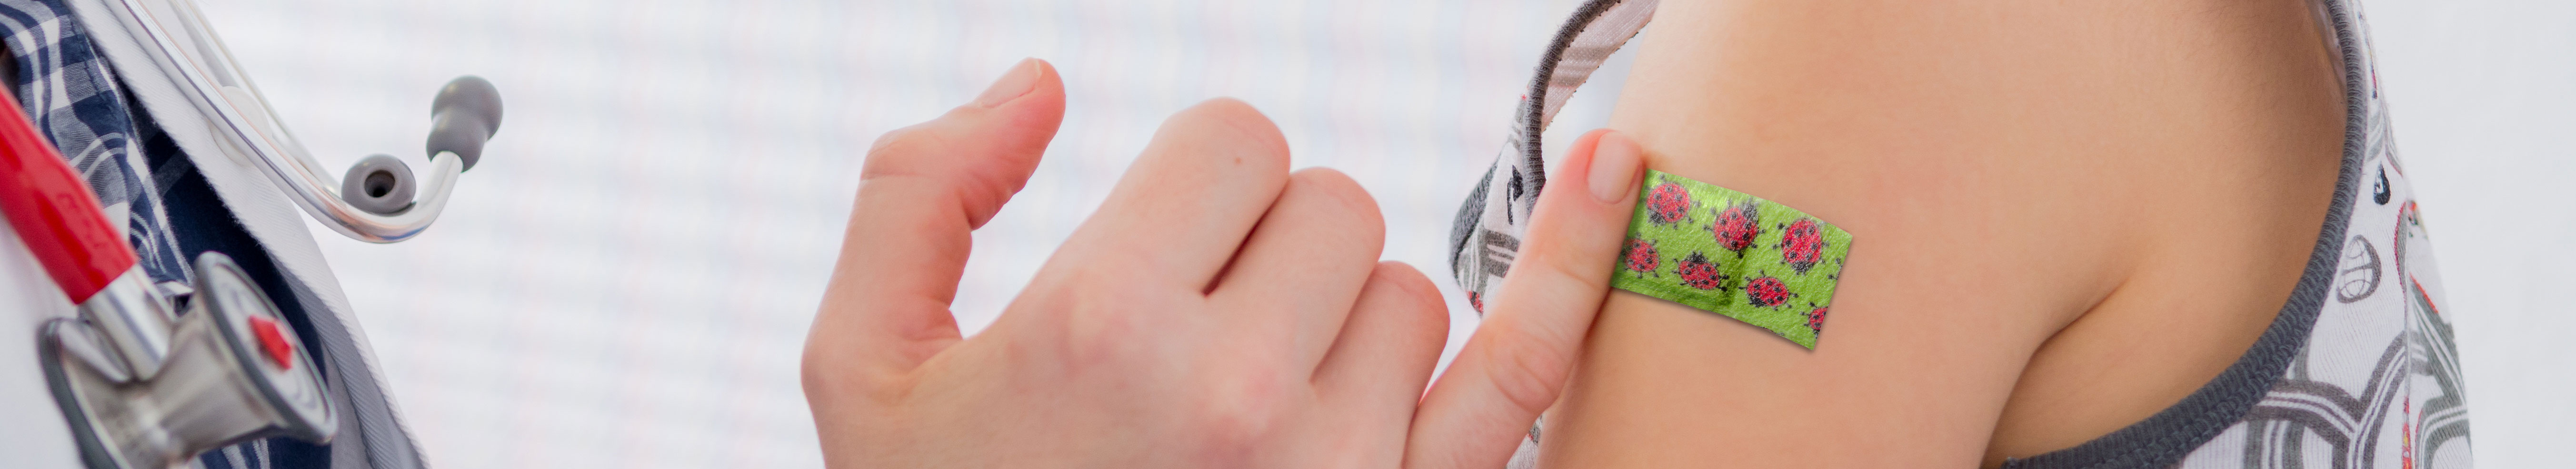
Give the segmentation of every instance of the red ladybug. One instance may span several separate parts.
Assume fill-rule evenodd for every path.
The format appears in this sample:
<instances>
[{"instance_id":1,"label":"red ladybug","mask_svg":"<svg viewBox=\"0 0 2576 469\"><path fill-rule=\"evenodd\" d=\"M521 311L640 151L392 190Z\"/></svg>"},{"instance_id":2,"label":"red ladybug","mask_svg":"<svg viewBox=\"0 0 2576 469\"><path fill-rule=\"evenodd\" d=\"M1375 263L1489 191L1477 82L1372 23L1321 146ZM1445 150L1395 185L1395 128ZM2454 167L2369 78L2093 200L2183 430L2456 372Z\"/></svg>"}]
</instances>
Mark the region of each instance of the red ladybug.
<instances>
[{"instance_id":1,"label":"red ladybug","mask_svg":"<svg viewBox=\"0 0 2576 469\"><path fill-rule=\"evenodd\" d=\"M1654 244L1640 239L1630 238L1622 256L1625 266L1629 270L1643 274L1654 274L1660 267L1660 257Z\"/></svg>"},{"instance_id":2,"label":"red ladybug","mask_svg":"<svg viewBox=\"0 0 2576 469\"><path fill-rule=\"evenodd\" d=\"M1681 283L1686 286L1704 290L1711 290L1719 288L1726 276L1718 271L1717 266L1701 253L1693 252L1690 256L1677 262L1677 272L1681 277Z\"/></svg>"},{"instance_id":3,"label":"red ladybug","mask_svg":"<svg viewBox=\"0 0 2576 469\"><path fill-rule=\"evenodd\" d=\"M1828 312L1828 308L1824 307L1818 307L1805 314L1807 318L1806 325L1813 331L1820 335L1824 317Z\"/></svg>"},{"instance_id":4,"label":"red ladybug","mask_svg":"<svg viewBox=\"0 0 2576 469\"><path fill-rule=\"evenodd\" d=\"M1687 190L1678 183L1665 182L1652 189L1647 199L1648 213L1650 221L1656 224L1671 224L1684 221L1693 203Z\"/></svg>"},{"instance_id":5,"label":"red ladybug","mask_svg":"<svg viewBox=\"0 0 2576 469\"><path fill-rule=\"evenodd\" d=\"M1782 249L1783 261L1802 275L1819 262L1824 246L1816 220L1811 219L1801 219L1786 226L1782 241L1778 247Z\"/></svg>"},{"instance_id":6,"label":"red ladybug","mask_svg":"<svg viewBox=\"0 0 2576 469\"><path fill-rule=\"evenodd\" d=\"M1752 305L1760 307L1768 307L1777 306L1786 302L1794 295L1779 278L1768 276L1763 276L1750 280L1744 288Z\"/></svg>"},{"instance_id":7,"label":"red ladybug","mask_svg":"<svg viewBox=\"0 0 2576 469\"><path fill-rule=\"evenodd\" d=\"M1722 208L1716 211L1716 219L1711 229L1715 239L1721 248L1740 253L1753 244L1754 239L1758 233L1758 213L1754 204L1749 202Z\"/></svg>"}]
</instances>

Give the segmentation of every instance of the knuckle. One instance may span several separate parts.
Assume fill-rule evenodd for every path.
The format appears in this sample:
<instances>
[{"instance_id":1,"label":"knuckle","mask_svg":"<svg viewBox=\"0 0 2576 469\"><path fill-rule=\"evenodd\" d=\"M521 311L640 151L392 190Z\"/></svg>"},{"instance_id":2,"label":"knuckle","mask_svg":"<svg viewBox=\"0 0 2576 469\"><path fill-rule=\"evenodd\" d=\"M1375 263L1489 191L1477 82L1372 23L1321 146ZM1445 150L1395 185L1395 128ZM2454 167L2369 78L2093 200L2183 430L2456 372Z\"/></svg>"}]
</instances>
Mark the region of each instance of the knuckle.
<instances>
[{"instance_id":1,"label":"knuckle","mask_svg":"<svg viewBox=\"0 0 2576 469\"><path fill-rule=\"evenodd\" d=\"M1584 263L1572 262L1571 256L1555 255L1551 253L1543 253L1532 261L1543 269L1535 273L1534 282L1524 283L1553 284L1555 286L1541 288L1558 289L1575 292L1608 291L1608 277L1611 272L1612 264L1606 260L1595 265L1579 265Z\"/></svg>"},{"instance_id":2,"label":"knuckle","mask_svg":"<svg viewBox=\"0 0 2576 469\"><path fill-rule=\"evenodd\" d=\"M885 153L891 150L919 144L922 140L931 138L925 124L917 124L892 130L880 135L872 144L869 149L869 154L878 154Z\"/></svg>"},{"instance_id":3,"label":"knuckle","mask_svg":"<svg viewBox=\"0 0 2576 469\"><path fill-rule=\"evenodd\" d=\"M1383 220L1379 208L1371 195L1357 182L1341 172L1328 168L1317 167L1299 170L1292 174L1292 190L1331 201L1333 211L1356 218L1358 223L1355 227L1372 232L1382 232Z\"/></svg>"},{"instance_id":4,"label":"knuckle","mask_svg":"<svg viewBox=\"0 0 2576 469\"><path fill-rule=\"evenodd\" d=\"M1229 459L1227 455L1248 453L1249 449L1257 446L1265 433L1265 428L1261 421L1260 416L1239 410L1212 412L1202 426L1202 435L1213 454L1220 459ZM1233 406L1226 409L1240 409Z\"/></svg>"},{"instance_id":5,"label":"knuckle","mask_svg":"<svg viewBox=\"0 0 2576 469\"><path fill-rule=\"evenodd\" d=\"M1534 226L1521 251L1523 256L1505 276L1505 281L1520 288L1537 287L1571 292L1606 291L1609 287L1609 278L1614 268L1618 240L1626 239L1624 233L1608 240L1601 241L1599 246L1586 246L1578 233L1568 233L1552 225L1548 226ZM1576 290L1558 290L1571 287ZM1531 265L1537 269L1524 269Z\"/></svg>"},{"instance_id":6,"label":"knuckle","mask_svg":"<svg viewBox=\"0 0 2576 469\"><path fill-rule=\"evenodd\" d=\"M1216 371L1223 378L1216 380L1219 384L1203 395L1203 420L1200 426L1214 458L1222 460L1248 455L1278 432L1283 422L1290 388L1280 374L1248 369L1261 367L1235 367Z\"/></svg>"},{"instance_id":7,"label":"knuckle","mask_svg":"<svg viewBox=\"0 0 2576 469\"><path fill-rule=\"evenodd\" d=\"M800 384L809 400L822 400L839 394L843 390L854 386L850 379L836 368L822 365L813 352L808 351L805 358L800 365Z\"/></svg>"},{"instance_id":8,"label":"knuckle","mask_svg":"<svg viewBox=\"0 0 2576 469\"><path fill-rule=\"evenodd\" d=\"M1417 269L1403 261L1380 261L1371 272L1370 284L1372 288L1387 287L1386 293L1401 301L1398 305L1415 309L1438 310L1445 316L1446 306L1436 285L1431 283L1430 279Z\"/></svg>"},{"instance_id":9,"label":"knuckle","mask_svg":"<svg viewBox=\"0 0 2576 469\"><path fill-rule=\"evenodd\" d=\"M1182 112L1195 120L1221 126L1249 142L1283 155L1287 153L1287 145L1283 135L1274 122L1256 108L1240 100L1220 97L1208 100Z\"/></svg>"},{"instance_id":10,"label":"knuckle","mask_svg":"<svg viewBox=\"0 0 2576 469\"><path fill-rule=\"evenodd\" d=\"M1525 329L1504 326L1487 349L1489 362L1494 365L1488 376L1497 392L1518 409L1533 415L1543 411L1554 403L1558 389L1568 372L1570 361L1564 354L1557 353L1549 344L1557 343Z\"/></svg>"},{"instance_id":11,"label":"knuckle","mask_svg":"<svg viewBox=\"0 0 2576 469\"><path fill-rule=\"evenodd\" d=\"M1058 310L1053 314L1059 317L1057 327L1065 332L1061 360L1066 369L1075 371L1101 369L1117 362L1135 347L1139 326L1131 309L1148 301L1131 288L1119 287L1086 288L1073 286L1061 286L1050 289L1049 294L1028 296L1041 302L1056 303L1039 307Z\"/></svg>"},{"instance_id":12,"label":"knuckle","mask_svg":"<svg viewBox=\"0 0 2576 469\"><path fill-rule=\"evenodd\" d=\"M1167 119L1162 132L1158 132L1157 140L1168 138L1197 145L1213 154L1226 155L1284 175L1290 152L1284 136L1274 123L1248 104L1229 98L1215 98L1185 109Z\"/></svg>"},{"instance_id":13,"label":"knuckle","mask_svg":"<svg viewBox=\"0 0 2576 469\"><path fill-rule=\"evenodd\" d=\"M892 130L882 135L871 145L861 171L862 180L885 176L911 174L919 172L922 155L939 155L947 144L947 139L926 123Z\"/></svg>"},{"instance_id":14,"label":"knuckle","mask_svg":"<svg viewBox=\"0 0 2576 469\"><path fill-rule=\"evenodd\" d=\"M839 363L817 354L809 349L800 364L800 384L809 404L817 408L835 408L850 405L868 406L870 402L888 402L901 397L901 379L876 376L870 370Z\"/></svg>"}]
</instances>

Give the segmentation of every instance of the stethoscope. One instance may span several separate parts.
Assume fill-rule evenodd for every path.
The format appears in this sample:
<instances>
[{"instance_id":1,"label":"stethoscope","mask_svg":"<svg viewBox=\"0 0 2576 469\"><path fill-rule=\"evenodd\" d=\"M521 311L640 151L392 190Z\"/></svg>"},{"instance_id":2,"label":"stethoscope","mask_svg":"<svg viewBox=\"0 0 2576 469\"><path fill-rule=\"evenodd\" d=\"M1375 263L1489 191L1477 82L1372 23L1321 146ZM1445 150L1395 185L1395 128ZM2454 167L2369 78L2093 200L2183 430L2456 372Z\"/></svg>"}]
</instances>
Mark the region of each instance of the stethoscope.
<instances>
[{"instance_id":1,"label":"stethoscope","mask_svg":"<svg viewBox=\"0 0 2576 469\"><path fill-rule=\"evenodd\" d=\"M192 284L153 283L84 184L21 113L0 111L0 210L60 290L77 305L78 317L49 319L39 324L39 361L51 393L70 426L84 461L93 469L173 467L206 450L273 434L326 443L338 430L338 420L303 341L251 279L224 254L208 252L195 259L197 277ZM0 94L0 103L15 109L16 99Z\"/></svg>"},{"instance_id":2,"label":"stethoscope","mask_svg":"<svg viewBox=\"0 0 2576 469\"><path fill-rule=\"evenodd\" d=\"M305 211L326 226L355 239L378 243L398 242L420 233L435 219L449 199L456 176L478 163L483 145L500 123L502 109L497 91L483 79L467 76L446 84L433 103L433 128L427 146L431 168L425 180L413 175L407 165L388 155L372 155L353 165L336 184L272 114L262 96L239 69L189 0L75 0L68 2L120 68L130 63L156 68L168 83L136 83L154 79L150 74L121 74L131 87L172 87L210 124L213 140L230 144L229 153L260 169ZM114 41L130 41L136 57L122 57Z\"/></svg>"},{"instance_id":3,"label":"stethoscope","mask_svg":"<svg viewBox=\"0 0 2576 469\"><path fill-rule=\"evenodd\" d=\"M96 469L174 467L205 451L252 439L282 436L326 444L338 433L340 418L304 341L252 279L226 255L208 252L194 259L196 281L154 283L76 174L21 112L0 112L0 210L78 312L76 317L50 319L39 325L41 369L88 466ZM500 97L487 81L469 76L448 83L433 102L433 128L428 140L430 169L425 181L394 157L377 155L360 160L332 187L314 160L275 118L188 0L75 0L68 2L113 60L117 41L132 41L118 67L147 63L161 73L120 73L131 87L167 86L196 110L225 154L262 171L311 216L351 238L378 243L401 241L422 232L441 212L460 173L474 165L501 118ZM0 103L17 110L16 100L0 93Z\"/></svg>"}]
</instances>

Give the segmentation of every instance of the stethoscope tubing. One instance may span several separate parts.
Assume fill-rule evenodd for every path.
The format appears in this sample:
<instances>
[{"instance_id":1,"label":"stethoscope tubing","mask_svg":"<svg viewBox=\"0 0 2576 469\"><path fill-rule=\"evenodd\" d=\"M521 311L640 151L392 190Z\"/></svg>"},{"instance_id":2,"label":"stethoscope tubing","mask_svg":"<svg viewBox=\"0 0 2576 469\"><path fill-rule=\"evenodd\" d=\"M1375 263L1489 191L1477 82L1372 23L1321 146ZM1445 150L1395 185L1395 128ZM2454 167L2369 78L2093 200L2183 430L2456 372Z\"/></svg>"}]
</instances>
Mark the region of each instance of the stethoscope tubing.
<instances>
[{"instance_id":1,"label":"stethoscope tubing","mask_svg":"<svg viewBox=\"0 0 2576 469\"><path fill-rule=\"evenodd\" d=\"M437 219L452 194L455 179L479 161L484 143L497 129L502 111L498 94L488 82L476 77L462 77L447 84L433 103L433 127L428 146L429 168L424 181L398 160L383 156L367 158L340 178L332 178L271 112L264 98L235 65L191 1L77 0L69 2L100 41L131 41L133 48L107 47L108 58L124 67L157 70L160 74L126 74L125 81L139 90L165 89L186 103L152 103L167 106L182 106L196 112L197 119L164 119L174 121L205 120L213 148L188 148L192 152L223 153L267 176L286 196L323 225L350 238L373 243L392 243L418 235Z\"/></svg>"},{"instance_id":2,"label":"stethoscope tubing","mask_svg":"<svg viewBox=\"0 0 2576 469\"><path fill-rule=\"evenodd\" d=\"M138 266L137 256L106 218L104 211L87 187L44 136L38 134L13 97L0 92L0 134L0 210L55 283L74 304L85 303L119 277Z\"/></svg>"}]
</instances>

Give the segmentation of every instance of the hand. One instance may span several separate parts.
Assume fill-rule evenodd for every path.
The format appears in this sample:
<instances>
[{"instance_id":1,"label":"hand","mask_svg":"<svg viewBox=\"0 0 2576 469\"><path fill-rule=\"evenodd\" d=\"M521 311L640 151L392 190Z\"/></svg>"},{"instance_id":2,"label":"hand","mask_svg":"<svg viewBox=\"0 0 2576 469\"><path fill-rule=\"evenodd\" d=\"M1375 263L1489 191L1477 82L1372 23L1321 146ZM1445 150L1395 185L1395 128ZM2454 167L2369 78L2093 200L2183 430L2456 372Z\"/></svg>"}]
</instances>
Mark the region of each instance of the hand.
<instances>
[{"instance_id":1,"label":"hand","mask_svg":"<svg viewBox=\"0 0 2576 469\"><path fill-rule=\"evenodd\" d=\"M927 123L887 134L869 151L842 254L805 349L804 378L828 465L836 467L1390 467L1406 456L1405 437L1415 404L1443 345L1447 315L1432 283L1407 265L1377 262L1384 229L1373 201L1351 180L1327 169L1288 173L1286 145L1272 124L1241 102L1215 99L1169 119L1098 211L1079 228L987 330L963 339L947 309L971 246L969 232L989 219L1026 181L1061 119L1064 92L1050 66L1031 59L1013 70L975 101Z\"/></svg>"},{"instance_id":2,"label":"hand","mask_svg":"<svg viewBox=\"0 0 2576 469\"><path fill-rule=\"evenodd\" d=\"M1610 130L1595 130L1578 139L1550 174L1515 264L1486 306L1484 321L1421 403L1411 427L1404 467L1415 469L1464 468L1502 468L1539 415L1557 400L1609 289L1609 281L1633 211L1643 174L1640 146Z\"/></svg>"}]
</instances>

